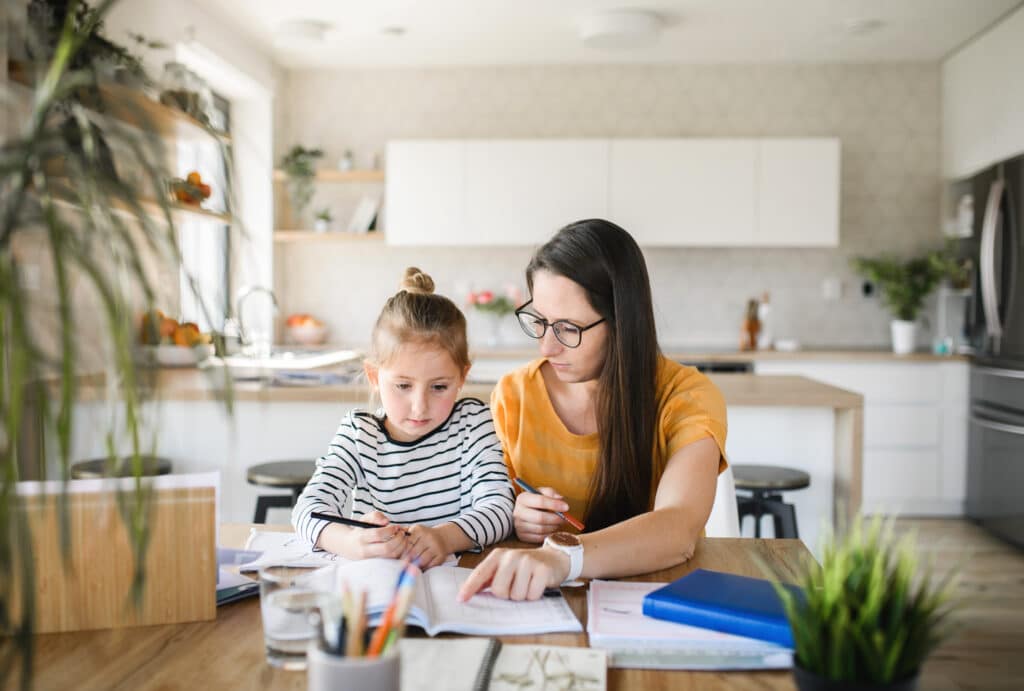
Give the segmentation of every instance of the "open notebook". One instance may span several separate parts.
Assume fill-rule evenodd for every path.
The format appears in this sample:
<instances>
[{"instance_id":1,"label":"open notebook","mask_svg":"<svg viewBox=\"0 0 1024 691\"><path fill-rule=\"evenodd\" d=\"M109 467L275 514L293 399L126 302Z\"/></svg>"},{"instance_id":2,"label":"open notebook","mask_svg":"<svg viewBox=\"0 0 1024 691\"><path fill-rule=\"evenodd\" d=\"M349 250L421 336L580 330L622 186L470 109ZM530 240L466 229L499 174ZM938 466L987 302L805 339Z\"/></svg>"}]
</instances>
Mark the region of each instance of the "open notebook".
<instances>
[{"instance_id":1,"label":"open notebook","mask_svg":"<svg viewBox=\"0 0 1024 691\"><path fill-rule=\"evenodd\" d=\"M455 566L443 565L426 570L417 580L407 623L421 627L431 636L444 632L480 635L510 635L582 631L582 627L563 597L546 597L530 602L517 602L501 599L486 593L478 594L465 603L458 602L455 595L472 570ZM317 589L339 592L343 586L353 593L366 592L370 626L376 624L391 600L400 574L404 566L402 561L391 559L369 559L358 561L339 562L329 569L321 569L309 575L307 584Z\"/></svg>"}]
</instances>

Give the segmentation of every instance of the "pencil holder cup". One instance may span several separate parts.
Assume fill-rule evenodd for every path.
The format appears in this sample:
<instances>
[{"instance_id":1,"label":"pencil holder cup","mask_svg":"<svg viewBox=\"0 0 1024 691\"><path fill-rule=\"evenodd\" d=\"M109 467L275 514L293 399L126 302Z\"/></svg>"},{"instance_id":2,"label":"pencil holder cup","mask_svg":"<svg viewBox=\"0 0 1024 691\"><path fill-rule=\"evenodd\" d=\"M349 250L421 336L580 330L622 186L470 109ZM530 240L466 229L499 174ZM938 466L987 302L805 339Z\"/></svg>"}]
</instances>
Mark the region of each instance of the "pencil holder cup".
<instances>
[{"instance_id":1,"label":"pencil holder cup","mask_svg":"<svg viewBox=\"0 0 1024 691\"><path fill-rule=\"evenodd\" d=\"M381 657L349 657L334 655L323 650L318 643L313 642L309 645L307 656L308 691L401 691L400 656L397 649Z\"/></svg>"}]
</instances>

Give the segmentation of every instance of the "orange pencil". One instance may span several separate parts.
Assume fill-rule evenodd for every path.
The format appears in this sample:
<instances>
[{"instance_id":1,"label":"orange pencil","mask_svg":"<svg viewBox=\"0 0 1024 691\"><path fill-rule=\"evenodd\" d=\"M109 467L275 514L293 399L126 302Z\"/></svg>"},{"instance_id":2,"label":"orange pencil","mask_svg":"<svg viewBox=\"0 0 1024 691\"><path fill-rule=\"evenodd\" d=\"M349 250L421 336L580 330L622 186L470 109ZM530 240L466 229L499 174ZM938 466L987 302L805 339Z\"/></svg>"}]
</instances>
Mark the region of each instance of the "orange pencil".
<instances>
[{"instance_id":1,"label":"orange pencil","mask_svg":"<svg viewBox=\"0 0 1024 691\"><path fill-rule=\"evenodd\" d=\"M562 518L576 529L582 532L585 528L583 523L567 512L553 512L557 515ZM530 493L537 494L542 494L525 481L518 477L513 481L524 490Z\"/></svg>"}]
</instances>

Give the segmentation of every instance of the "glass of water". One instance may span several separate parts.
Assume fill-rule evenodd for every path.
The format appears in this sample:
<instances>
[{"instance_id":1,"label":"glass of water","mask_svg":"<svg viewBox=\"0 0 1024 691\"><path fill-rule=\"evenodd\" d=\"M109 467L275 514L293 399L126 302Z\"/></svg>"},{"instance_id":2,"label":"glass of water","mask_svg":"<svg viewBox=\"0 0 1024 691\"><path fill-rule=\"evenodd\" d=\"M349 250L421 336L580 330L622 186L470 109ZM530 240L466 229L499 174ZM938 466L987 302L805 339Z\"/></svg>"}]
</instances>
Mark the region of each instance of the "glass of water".
<instances>
[{"instance_id":1,"label":"glass of water","mask_svg":"<svg viewBox=\"0 0 1024 691\"><path fill-rule=\"evenodd\" d=\"M279 566L270 566L260 570L260 592L262 620L267 660L270 665L291 670L306 670L306 652L309 642L318 635L316 624L310 617L311 613L324 607L331 594L315 588L310 579L312 570Z\"/></svg>"}]
</instances>

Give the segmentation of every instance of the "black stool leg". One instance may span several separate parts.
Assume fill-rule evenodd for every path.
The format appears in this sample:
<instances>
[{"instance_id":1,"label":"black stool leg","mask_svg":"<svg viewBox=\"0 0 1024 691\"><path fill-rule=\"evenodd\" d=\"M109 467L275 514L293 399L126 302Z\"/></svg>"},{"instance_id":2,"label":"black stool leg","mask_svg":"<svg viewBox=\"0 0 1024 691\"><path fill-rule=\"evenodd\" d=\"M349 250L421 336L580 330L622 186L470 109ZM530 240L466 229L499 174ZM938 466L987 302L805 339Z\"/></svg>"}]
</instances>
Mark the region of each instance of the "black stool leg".
<instances>
[{"instance_id":1,"label":"black stool leg","mask_svg":"<svg viewBox=\"0 0 1024 691\"><path fill-rule=\"evenodd\" d=\"M271 508L290 508L294 503L292 495L262 495L257 497L257 502L254 520L255 523L266 523L266 519L267 511Z\"/></svg>"},{"instance_id":2,"label":"black stool leg","mask_svg":"<svg viewBox=\"0 0 1024 691\"><path fill-rule=\"evenodd\" d=\"M764 503L764 508L767 513L771 514L773 518L775 537L778 538L794 539L798 538L798 534L795 511L795 507L791 504L781 501L781 496L777 495L768 499Z\"/></svg>"}]
</instances>

